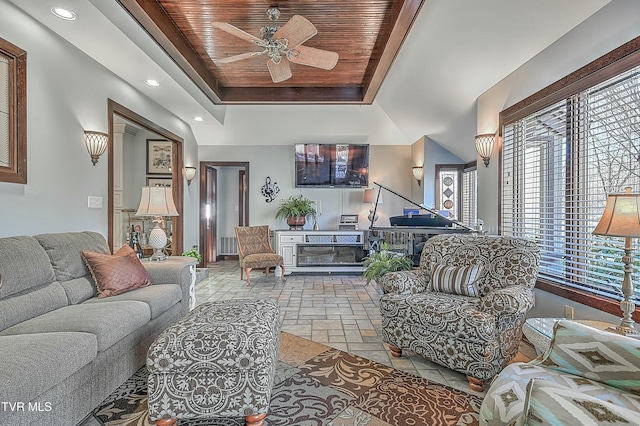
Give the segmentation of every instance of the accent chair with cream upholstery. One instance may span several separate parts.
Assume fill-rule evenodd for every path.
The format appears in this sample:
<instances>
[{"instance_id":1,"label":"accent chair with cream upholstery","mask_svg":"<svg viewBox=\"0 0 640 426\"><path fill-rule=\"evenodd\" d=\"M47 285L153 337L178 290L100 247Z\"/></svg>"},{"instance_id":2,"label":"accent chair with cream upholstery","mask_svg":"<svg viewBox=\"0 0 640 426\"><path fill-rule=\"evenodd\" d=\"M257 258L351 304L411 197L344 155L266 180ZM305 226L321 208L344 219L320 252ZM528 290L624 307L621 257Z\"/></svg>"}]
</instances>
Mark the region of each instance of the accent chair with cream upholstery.
<instances>
[{"instance_id":1,"label":"accent chair with cream upholstery","mask_svg":"<svg viewBox=\"0 0 640 426\"><path fill-rule=\"evenodd\" d=\"M271 245L268 226L264 225L258 226L234 227L237 239L239 252L240 275L241 281L243 278L243 271L246 272L247 280L249 286L251 284L250 277L250 271L254 268L264 268L266 276L268 276L270 267L281 266L281 278L283 282L285 270L282 256L275 253Z\"/></svg>"},{"instance_id":2,"label":"accent chair with cream upholstery","mask_svg":"<svg viewBox=\"0 0 640 426\"><path fill-rule=\"evenodd\" d=\"M393 356L400 357L403 350L409 350L439 364L467 375L472 390L483 391L486 382L500 372L517 353L527 312L533 305L533 290L539 270L539 249L534 242L522 238L468 234L435 235L424 244L419 269L388 273L381 278L381 286L384 292L380 302L383 325L382 338L390 347Z\"/></svg>"}]
</instances>

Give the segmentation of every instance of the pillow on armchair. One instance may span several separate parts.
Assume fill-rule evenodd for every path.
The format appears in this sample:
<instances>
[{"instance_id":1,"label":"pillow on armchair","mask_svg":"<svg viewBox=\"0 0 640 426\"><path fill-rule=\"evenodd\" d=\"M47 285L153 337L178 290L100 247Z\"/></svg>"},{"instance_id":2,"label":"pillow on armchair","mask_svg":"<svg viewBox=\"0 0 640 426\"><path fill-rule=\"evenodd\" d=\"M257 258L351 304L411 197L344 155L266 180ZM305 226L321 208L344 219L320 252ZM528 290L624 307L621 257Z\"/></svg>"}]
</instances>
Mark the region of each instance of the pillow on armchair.
<instances>
[{"instance_id":1,"label":"pillow on armchair","mask_svg":"<svg viewBox=\"0 0 640 426\"><path fill-rule=\"evenodd\" d=\"M480 265L456 266L450 266L439 264L435 264L431 272L431 279L429 285L431 291L444 293L461 295L474 297L478 297L480 293L476 283L484 268Z\"/></svg>"},{"instance_id":2,"label":"pillow on armchair","mask_svg":"<svg viewBox=\"0 0 640 426\"><path fill-rule=\"evenodd\" d=\"M114 255L110 255L86 250L81 252L83 258L96 284L98 292L98 298L103 298L123 293L145 286L152 284L150 276L138 258L134 250L127 245L123 245Z\"/></svg>"}]
</instances>

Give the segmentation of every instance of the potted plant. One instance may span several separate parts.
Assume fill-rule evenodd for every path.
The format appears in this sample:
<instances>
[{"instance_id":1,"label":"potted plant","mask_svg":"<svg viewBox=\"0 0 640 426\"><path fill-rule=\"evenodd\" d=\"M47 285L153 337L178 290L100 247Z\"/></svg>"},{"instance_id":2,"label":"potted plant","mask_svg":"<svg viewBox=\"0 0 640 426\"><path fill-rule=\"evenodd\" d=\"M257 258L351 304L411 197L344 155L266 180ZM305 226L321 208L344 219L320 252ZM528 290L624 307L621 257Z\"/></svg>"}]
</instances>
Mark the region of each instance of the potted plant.
<instances>
[{"instance_id":1,"label":"potted plant","mask_svg":"<svg viewBox=\"0 0 640 426\"><path fill-rule=\"evenodd\" d=\"M390 272L409 270L413 269L413 261L406 255L388 250L388 244L383 243L380 251L372 253L364 259L363 270L362 276L366 279L366 285L368 285L372 279L377 283L382 276Z\"/></svg>"},{"instance_id":2,"label":"potted plant","mask_svg":"<svg viewBox=\"0 0 640 426\"><path fill-rule=\"evenodd\" d=\"M297 229L302 229L302 228L306 222L306 215L316 215L316 210L313 202L307 198L300 195L298 196L291 196L282 201L276 212L275 219L284 219L286 220L290 230Z\"/></svg>"},{"instance_id":3,"label":"potted plant","mask_svg":"<svg viewBox=\"0 0 640 426\"><path fill-rule=\"evenodd\" d=\"M194 247L184 252L180 255L188 257L193 257L197 259L199 264L200 263L202 262L202 257L198 251L197 248Z\"/></svg>"}]
</instances>

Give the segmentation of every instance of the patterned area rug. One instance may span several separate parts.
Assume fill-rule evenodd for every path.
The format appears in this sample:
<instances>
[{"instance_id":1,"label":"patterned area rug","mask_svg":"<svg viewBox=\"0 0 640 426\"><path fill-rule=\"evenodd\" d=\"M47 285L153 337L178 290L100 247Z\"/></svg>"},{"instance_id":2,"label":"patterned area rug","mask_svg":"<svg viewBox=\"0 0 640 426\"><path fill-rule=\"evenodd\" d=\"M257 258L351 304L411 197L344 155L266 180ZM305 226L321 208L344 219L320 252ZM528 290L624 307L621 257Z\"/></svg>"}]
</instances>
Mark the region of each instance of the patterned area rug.
<instances>
[{"instance_id":1,"label":"patterned area rug","mask_svg":"<svg viewBox=\"0 0 640 426\"><path fill-rule=\"evenodd\" d=\"M299 426L364 426L477 425L481 398L413 375L396 370L391 367L286 333L282 333L279 363L269 411L265 423L270 426L294 425ZM107 426L148 426L146 385L147 371L144 367L103 402L93 413L98 421ZM179 426L241 426L245 423L243 418L228 419L180 421Z\"/></svg>"}]
</instances>

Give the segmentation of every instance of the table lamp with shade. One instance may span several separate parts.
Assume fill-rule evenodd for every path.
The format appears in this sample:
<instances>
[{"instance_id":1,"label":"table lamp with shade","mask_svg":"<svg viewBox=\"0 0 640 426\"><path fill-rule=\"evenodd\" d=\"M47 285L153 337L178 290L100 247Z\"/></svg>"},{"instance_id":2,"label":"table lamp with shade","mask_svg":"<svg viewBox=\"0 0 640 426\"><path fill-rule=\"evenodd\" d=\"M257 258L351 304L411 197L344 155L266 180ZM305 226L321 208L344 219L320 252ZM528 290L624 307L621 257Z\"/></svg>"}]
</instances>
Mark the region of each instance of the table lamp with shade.
<instances>
[{"instance_id":1,"label":"table lamp with shade","mask_svg":"<svg viewBox=\"0 0 640 426\"><path fill-rule=\"evenodd\" d=\"M150 233L147 244L155 250L150 260L167 260L167 255L162 252L167 243L167 236L162 226L164 216L179 216L174 203L171 188L165 187L142 187L142 193L139 207L136 213L137 216L152 216L155 226Z\"/></svg>"},{"instance_id":2,"label":"table lamp with shade","mask_svg":"<svg viewBox=\"0 0 640 426\"><path fill-rule=\"evenodd\" d=\"M632 297L634 293L634 286L632 281L633 261L633 253L631 245L631 238L640 238L640 194L631 194L631 187L627 187L623 194L610 194L607 198L606 207L599 222L592 234L625 238L625 254L622 259L624 263L624 276L622 286L623 299L620 304L623 315L620 324L609 330L621 334L637 334L632 317L635 307Z\"/></svg>"}]
</instances>

